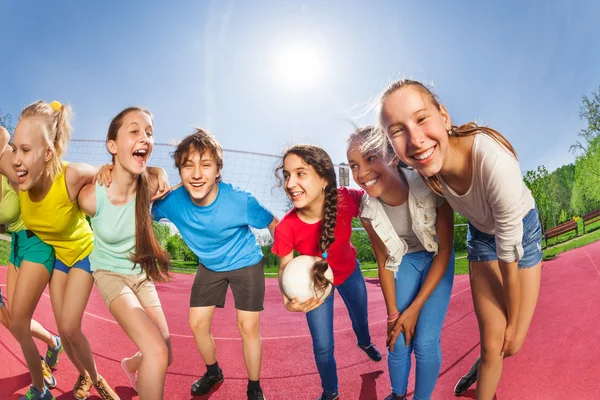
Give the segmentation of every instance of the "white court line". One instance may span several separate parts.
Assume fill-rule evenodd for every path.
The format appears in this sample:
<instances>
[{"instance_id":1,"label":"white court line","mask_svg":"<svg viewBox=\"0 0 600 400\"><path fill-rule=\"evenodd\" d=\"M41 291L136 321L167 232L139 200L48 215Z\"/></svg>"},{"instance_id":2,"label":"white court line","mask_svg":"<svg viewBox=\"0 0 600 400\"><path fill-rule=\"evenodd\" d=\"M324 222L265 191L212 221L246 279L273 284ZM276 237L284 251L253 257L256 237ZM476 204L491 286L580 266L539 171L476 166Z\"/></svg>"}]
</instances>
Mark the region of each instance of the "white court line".
<instances>
[{"instance_id":1,"label":"white court line","mask_svg":"<svg viewBox=\"0 0 600 400\"><path fill-rule=\"evenodd\" d=\"M262 340L276 340L285 339L302 338L311 337L311 334L306 334L302 335L298 335L269 337L262 337ZM84 311L84 314L113 324L118 325L116 321L109 319L103 317L86 311ZM225 337L212 337L216 340L232 341L236 341L243 340L239 337L231 338ZM174 333L170 333L170 337L174 337L189 338L194 339L193 335L178 334ZM470 289L471 288L466 288L450 296L452 298ZM347 328L334 331L334 334L352 330L351 326L350 328ZM369 324L369 326L385 323L387 320L380 321ZM43 293L43 295L49 298L49 294Z\"/></svg>"},{"instance_id":2,"label":"white court line","mask_svg":"<svg viewBox=\"0 0 600 400\"><path fill-rule=\"evenodd\" d=\"M600 270L599 272L598 268L592 258L586 248L584 247L585 252L587 257L588 257L595 269L599 276L600 276Z\"/></svg>"}]
</instances>

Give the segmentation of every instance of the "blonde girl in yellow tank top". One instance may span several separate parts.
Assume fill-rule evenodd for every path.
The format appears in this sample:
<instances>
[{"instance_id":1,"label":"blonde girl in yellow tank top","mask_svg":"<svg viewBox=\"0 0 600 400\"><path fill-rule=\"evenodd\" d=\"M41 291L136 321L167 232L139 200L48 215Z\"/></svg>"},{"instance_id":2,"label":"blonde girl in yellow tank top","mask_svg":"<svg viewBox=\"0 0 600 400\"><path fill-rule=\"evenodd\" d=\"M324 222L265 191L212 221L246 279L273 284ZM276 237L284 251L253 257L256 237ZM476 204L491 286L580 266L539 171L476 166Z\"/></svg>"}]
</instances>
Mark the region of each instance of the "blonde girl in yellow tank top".
<instances>
[{"instance_id":1,"label":"blonde girl in yellow tank top","mask_svg":"<svg viewBox=\"0 0 600 400\"><path fill-rule=\"evenodd\" d=\"M10 136L7 130L0 126L0 176L1 182L0 189L0 222L5 223L12 235L11 255L7 271L6 292L7 304L0 306L0 322L10 331L21 346L27 363L31 363L30 373L32 377L32 387L28 391L33 392L45 393L44 384L50 389L55 387L57 383L50 368L54 368L58 364L59 354L62 350L60 338L51 334L40 324L32 318L33 311L36 307L42 291L48 282L54 264L54 250L27 231L21 219L18 195L8 181L9 177L16 181L16 176L12 168L12 152L9 145ZM40 356L32 338L36 338L47 344L48 348L45 360L40 361ZM28 273L40 277L40 286L31 286L27 279ZM17 303L15 307L13 300Z\"/></svg>"},{"instance_id":2,"label":"blonde girl in yellow tank top","mask_svg":"<svg viewBox=\"0 0 600 400\"><path fill-rule=\"evenodd\" d=\"M61 160L71 136L71 107L55 101L51 103L39 101L26 107L22 112L16 128L13 143L13 168L16 172L20 195L22 217L27 227L44 241L55 248L56 260L50 286L50 296L58 328L65 350L79 373L73 392L77 399L86 399L93 384L101 398L110 400L119 398L97 371L90 345L81 328L83 314L94 282L90 271L88 257L93 247L93 233L77 203L77 196L82 187L92 182L99 169L84 163L65 163ZM158 169L160 174L166 175L163 170Z\"/></svg>"}]
</instances>

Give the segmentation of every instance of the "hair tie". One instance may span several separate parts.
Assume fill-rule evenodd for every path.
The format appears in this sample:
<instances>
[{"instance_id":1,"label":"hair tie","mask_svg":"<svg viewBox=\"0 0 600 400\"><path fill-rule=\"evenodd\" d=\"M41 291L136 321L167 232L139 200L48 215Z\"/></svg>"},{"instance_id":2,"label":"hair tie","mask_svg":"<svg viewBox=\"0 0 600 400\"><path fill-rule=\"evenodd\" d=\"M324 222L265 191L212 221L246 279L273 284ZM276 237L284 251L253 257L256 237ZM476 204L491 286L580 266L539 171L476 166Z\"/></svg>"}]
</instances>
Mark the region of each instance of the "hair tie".
<instances>
[{"instance_id":1,"label":"hair tie","mask_svg":"<svg viewBox=\"0 0 600 400\"><path fill-rule=\"evenodd\" d=\"M55 100L50 103L49 104L49 105L53 110L58 112L62 111L63 105L59 102Z\"/></svg>"},{"instance_id":2,"label":"hair tie","mask_svg":"<svg viewBox=\"0 0 600 400\"><path fill-rule=\"evenodd\" d=\"M328 257L328 253L327 252L323 252L322 254L322 258L325 259Z\"/></svg>"}]
</instances>

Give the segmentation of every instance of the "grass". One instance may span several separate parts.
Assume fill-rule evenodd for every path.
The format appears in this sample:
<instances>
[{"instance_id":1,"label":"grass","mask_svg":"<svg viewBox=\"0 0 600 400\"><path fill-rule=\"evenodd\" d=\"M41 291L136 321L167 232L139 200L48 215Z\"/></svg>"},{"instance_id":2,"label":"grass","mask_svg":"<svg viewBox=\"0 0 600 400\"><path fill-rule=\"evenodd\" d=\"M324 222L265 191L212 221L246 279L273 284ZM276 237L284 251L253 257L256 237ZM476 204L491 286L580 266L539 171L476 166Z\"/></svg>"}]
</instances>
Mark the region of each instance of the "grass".
<instances>
[{"instance_id":1,"label":"grass","mask_svg":"<svg viewBox=\"0 0 600 400\"><path fill-rule=\"evenodd\" d=\"M0 265L7 265L9 261L9 258L11 246L11 242L6 241L4 240L0 240Z\"/></svg>"},{"instance_id":2,"label":"grass","mask_svg":"<svg viewBox=\"0 0 600 400\"><path fill-rule=\"evenodd\" d=\"M172 260L172 268L174 272L190 274L195 274L198 266L195 262L191 261ZM466 251L455 252L456 261L455 262L455 275L464 274L468 273L468 263L466 259ZM373 278L377 278L378 276L377 266L375 262L365 262L361 264L361 268L365 277ZM264 269L266 276L272 278L276 277L279 269L278 266L266 266Z\"/></svg>"},{"instance_id":3,"label":"grass","mask_svg":"<svg viewBox=\"0 0 600 400\"><path fill-rule=\"evenodd\" d=\"M557 239L562 239L560 244L547 248L543 252L543 259L548 260L553 259L559 254L569 250L581 247L594 242L600 239L600 221L591 224L586 228L587 234L576 238L574 234L563 235ZM195 274L197 269L197 263L190 261L172 260L172 268L174 272L191 274ZM468 262L466 258L466 251L455 252L455 274L459 275L468 273ZM0 240L0 265L7 265L9 260L10 248L10 242L4 240ZM361 264L364 277L377 278L377 265L373 262L366 262ZM277 277L278 266L269 266L264 268L269 277Z\"/></svg>"}]
</instances>

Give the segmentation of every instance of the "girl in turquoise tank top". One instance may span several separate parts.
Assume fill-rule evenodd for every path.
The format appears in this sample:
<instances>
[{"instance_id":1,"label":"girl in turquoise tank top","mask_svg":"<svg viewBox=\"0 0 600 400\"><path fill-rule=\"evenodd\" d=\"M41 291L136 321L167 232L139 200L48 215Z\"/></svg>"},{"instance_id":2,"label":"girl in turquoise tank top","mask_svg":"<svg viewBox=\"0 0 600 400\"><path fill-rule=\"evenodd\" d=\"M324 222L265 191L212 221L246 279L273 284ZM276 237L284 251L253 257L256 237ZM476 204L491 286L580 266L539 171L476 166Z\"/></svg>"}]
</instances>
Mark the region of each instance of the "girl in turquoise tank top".
<instances>
[{"instance_id":1,"label":"girl in turquoise tank top","mask_svg":"<svg viewBox=\"0 0 600 400\"><path fill-rule=\"evenodd\" d=\"M62 159L71 135L71 107L55 101L49 103L38 101L24 108L17 124L13 141L12 166L17 176L14 184L19 185L22 217L28 228L54 247L56 252L69 255L61 260L57 258L50 283L50 296L57 325L66 352L79 374L73 389L74 398L82 400L89 397L92 384L103 400L114 400L120 398L97 371L90 345L81 328L84 313L94 281L89 268L88 256L93 246L93 236L76 201L78 194L83 186L94 181L99 168L83 163L64 163ZM77 224L77 237L64 237L64 221L59 221L55 224L48 224L44 216L55 217L58 208L70 220ZM50 393L40 393L37 389L44 389L43 382L39 381L37 372L32 378L33 384L28 399L43 399L52 398ZM27 283L38 295L46 284L40 275L27 276ZM79 256L71 254L70 248L80 248ZM33 361L27 358L28 368L35 368ZM26 317L24 310L20 315L13 315L14 319ZM24 293L23 296L33 297L34 293ZM24 329L20 335L26 335ZM167 174L158 169L159 173Z\"/></svg>"},{"instance_id":2,"label":"girl in turquoise tank top","mask_svg":"<svg viewBox=\"0 0 600 400\"><path fill-rule=\"evenodd\" d=\"M112 183L109 187L91 184L86 185L78 195L78 201L82 210L91 217L91 223L95 234L94 248L90 256L91 269L98 289L111 314L141 351L132 357L123 359L121 364L133 388L138 392L140 399L162 399L167 368L171 361L171 350L169 332L163 310L153 281L164 281L168 280L169 256L161 247L153 232L150 214L150 193L157 193L158 185L156 179L149 180L146 170L147 161L153 149L154 142L152 114L144 108L132 107L121 111L112 121L108 129L107 146L113 158Z\"/></svg>"}]
</instances>

